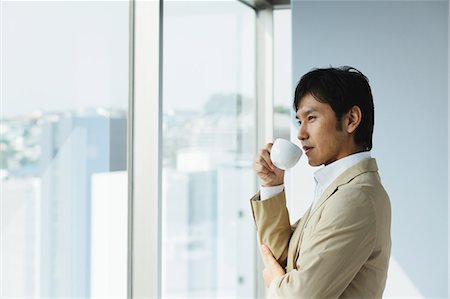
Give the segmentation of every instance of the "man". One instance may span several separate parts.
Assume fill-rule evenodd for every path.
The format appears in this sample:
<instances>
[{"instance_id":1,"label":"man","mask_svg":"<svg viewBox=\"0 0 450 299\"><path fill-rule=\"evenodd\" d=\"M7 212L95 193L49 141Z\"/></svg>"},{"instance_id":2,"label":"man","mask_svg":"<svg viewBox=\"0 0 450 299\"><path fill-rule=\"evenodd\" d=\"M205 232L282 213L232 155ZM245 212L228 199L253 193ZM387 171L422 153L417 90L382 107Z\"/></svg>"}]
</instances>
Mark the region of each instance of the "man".
<instances>
[{"instance_id":1,"label":"man","mask_svg":"<svg viewBox=\"0 0 450 299\"><path fill-rule=\"evenodd\" d=\"M295 90L294 107L299 124L298 137L311 166L325 165L314 174L316 182L315 199L303 217L291 226L287 209L283 184L285 172L275 167L270 160L271 142L259 152L252 166L262 183L260 192L250 199L265 267L263 274L264 281L269 290L269 297L282 298L381 298L385 285L391 246L390 231L391 215L389 198L381 183L376 162L370 155L374 122L374 110L372 94L367 78L359 71L350 67L314 69L302 77Z\"/></svg>"}]
</instances>

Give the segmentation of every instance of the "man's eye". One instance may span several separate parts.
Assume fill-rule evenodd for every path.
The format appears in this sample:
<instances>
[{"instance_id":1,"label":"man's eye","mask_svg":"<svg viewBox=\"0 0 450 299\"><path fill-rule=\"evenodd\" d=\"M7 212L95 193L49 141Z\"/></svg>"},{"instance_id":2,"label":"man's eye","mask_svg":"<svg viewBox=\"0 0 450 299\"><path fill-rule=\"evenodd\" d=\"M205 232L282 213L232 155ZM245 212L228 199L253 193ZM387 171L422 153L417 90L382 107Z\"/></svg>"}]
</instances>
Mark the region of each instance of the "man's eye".
<instances>
[{"instance_id":1,"label":"man's eye","mask_svg":"<svg viewBox=\"0 0 450 299\"><path fill-rule=\"evenodd\" d=\"M308 116L308 121L310 121L316 118L315 116Z\"/></svg>"}]
</instances>

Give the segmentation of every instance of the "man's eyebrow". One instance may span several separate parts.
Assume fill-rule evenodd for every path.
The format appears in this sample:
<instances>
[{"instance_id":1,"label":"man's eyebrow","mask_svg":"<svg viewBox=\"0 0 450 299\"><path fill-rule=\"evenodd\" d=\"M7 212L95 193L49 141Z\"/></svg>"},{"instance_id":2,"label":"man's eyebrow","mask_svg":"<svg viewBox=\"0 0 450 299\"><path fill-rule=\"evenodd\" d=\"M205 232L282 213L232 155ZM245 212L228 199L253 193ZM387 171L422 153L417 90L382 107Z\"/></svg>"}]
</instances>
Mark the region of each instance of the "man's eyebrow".
<instances>
[{"instance_id":1,"label":"man's eyebrow","mask_svg":"<svg viewBox=\"0 0 450 299\"><path fill-rule=\"evenodd\" d=\"M304 115L304 116L309 114L313 112L317 112L318 110L314 108L308 108L308 109L300 113L300 114ZM296 118L297 120L298 118L298 113L297 111Z\"/></svg>"}]
</instances>

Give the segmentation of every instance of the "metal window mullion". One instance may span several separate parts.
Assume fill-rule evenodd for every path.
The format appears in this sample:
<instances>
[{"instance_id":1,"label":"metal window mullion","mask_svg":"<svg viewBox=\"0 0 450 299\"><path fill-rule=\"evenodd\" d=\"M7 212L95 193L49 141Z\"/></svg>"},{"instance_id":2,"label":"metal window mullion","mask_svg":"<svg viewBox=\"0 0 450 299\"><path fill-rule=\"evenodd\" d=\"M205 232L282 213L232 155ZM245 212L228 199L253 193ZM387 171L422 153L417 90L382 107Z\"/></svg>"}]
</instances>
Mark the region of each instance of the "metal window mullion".
<instances>
[{"instance_id":1,"label":"metal window mullion","mask_svg":"<svg viewBox=\"0 0 450 299\"><path fill-rule=\"evenodd\" d=\"M129 156L128 172L129 176L129 233L128 298L160 298L160 236L161 226L160 222L161 174L161 127L162 117L161 86L161 23L162 1L132 1L130 8L131 21L130 52L130 83L129 144L128 150Z\"/></svg>"},{"instance_id":2,"label":"metal window mullion","mask_svg":"<svg viewBox=\"0 0 450 299\"><path fill-rule=\"evenodd\" d=\"M256 124L257 148L255 152L269 142L273 140L273 11L271 7L256 11L256 100L257 109L256 114ZM265 287L261 275L263 267L262 261L258 253L255 256L256 273L255 292L256 298L266 298ZM259 184L255 179L256 188L259 189Z\"/></svg>"},{"instance_id":3,"label":"metal window mullion","mask_svg":"<svg viewBox=\"0 0 450 299\"><path fill-rule=\"evenodd\" d=\"M132 268L133 234L133 155L131 154L133 150L133 137L134 127L133 122L134 118L133 114L134 110L134 1L130 0L129 5L129 100L128 107L127 130L127 161L128 181L127 179L128 187L128 222L127 271L127 298L132 299L132 281L133 277L132 273L133 267Z\"/></svg>"},{"instance_id":4,"label":"metal window mullion","mask_svg":"<svg viewBox=\"0 0 450 299\"><path fill-rule=\"evenodd\" d=\"M447 187L447 204L448 202L447 209L447 235L450 234L450 177L450 84L447 82L447 180L448 180ZM450 82L450 4L448 5L447 22L448 29L447 34L447 45L448 49L447 62L447 81ZM447 289L448 298L450 298L450 237L447 237Z\"/></svg>"},{"instance_id":5,"label":"metal window mullion","mask_svg":"<svg viewBox=\"0 0 450 299\"><path fill-rule=\"evenodd\" d=\"M289 8L291 4L291 0L236 0L238 1L256 10L256 11L261 10L268 9L266 8L279 9L284 9Z\"/></svg>"}]
</instances>

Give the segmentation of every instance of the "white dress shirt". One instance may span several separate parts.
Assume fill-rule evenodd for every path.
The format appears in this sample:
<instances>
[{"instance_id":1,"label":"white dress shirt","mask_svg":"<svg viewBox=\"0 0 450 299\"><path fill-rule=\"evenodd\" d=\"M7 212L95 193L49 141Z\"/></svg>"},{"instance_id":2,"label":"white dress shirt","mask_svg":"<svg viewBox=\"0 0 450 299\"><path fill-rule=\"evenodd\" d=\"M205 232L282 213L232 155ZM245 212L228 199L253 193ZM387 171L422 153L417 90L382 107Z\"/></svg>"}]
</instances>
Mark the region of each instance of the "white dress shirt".
<instances>
[{"instance_id":1,"label":"white dress shirt","mask_svg":"<svg viewBox=\"0 0 450 299\"><path fill-rule=\"evenodd\" d=\"M358 163L364 160L371 158L371 155L369 151L364 151L347 156L319 169L314 173L314 177L316 185L313 203L313 207L322 194L331 183L340 175L346 170ZM260 186L260 199L263 200L268 199L275 196L280 193L284 190L284 184L276 186L268 187Z\"/></svg>"}]
</instances>

